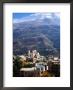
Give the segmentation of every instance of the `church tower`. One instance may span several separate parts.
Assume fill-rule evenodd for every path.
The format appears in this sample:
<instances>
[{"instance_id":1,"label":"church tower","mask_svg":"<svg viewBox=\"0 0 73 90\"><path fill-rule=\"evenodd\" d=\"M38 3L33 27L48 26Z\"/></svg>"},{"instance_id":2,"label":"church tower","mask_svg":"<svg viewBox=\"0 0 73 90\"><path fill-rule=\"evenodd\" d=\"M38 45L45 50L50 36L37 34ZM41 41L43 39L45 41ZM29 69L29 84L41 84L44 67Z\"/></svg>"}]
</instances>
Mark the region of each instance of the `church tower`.
<instances>
[{"instance_id":1,"label":"church tower","mask_svg":"<svg viewBox=\"0 0 73 90\"><path fill-rule=\"evenodd\" d=\"M29 49L28 54L29 59L31 57L31 53Z\"/></svg>"}]
</instances>

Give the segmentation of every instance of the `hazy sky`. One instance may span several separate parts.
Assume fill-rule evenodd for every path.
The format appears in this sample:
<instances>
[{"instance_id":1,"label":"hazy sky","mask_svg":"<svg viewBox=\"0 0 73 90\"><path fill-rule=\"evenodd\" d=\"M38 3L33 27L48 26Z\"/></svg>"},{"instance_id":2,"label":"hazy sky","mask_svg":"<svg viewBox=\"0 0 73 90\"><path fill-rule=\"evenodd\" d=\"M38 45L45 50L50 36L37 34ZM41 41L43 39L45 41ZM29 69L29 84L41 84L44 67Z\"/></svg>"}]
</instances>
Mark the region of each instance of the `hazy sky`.
<instances>
[{"instance_id":1,"label":"hazy sky","mask_svg":"<svg viewBox=\"0 0 73 90\"><path fill-rule=\"evenodd\" d=\"M41 12L37 12L35 13L13 13L13 23L16 23L26 21L34 20L38 18L38 19L42 18L41 19L46 17L47 18L60 18L60 13L58 12L54 13L50 12L49 13L47 12L43 13L45 12L39 13Z\"/></svg>"}]
</instances>

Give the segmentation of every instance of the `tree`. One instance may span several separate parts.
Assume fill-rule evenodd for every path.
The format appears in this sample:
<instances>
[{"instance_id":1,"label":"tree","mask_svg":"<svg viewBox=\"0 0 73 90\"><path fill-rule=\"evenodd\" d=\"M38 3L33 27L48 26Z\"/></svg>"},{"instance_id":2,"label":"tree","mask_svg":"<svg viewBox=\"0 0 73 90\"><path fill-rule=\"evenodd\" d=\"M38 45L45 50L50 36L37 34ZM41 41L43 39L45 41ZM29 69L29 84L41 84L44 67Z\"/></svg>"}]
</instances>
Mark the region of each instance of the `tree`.
<instances>
[{"instance_id":1,"label":"tree","mask_svg":"<svg viewBox=\"0 0 73 90\"><path fill-rule=\"evenodd\" d=\"M20 57L17 56L15 60L14 58L13 65L13 76L15 77L20 76L20 69L22 66L22 62L20 61Z\"/></svg>"},{"instance_id":2,"label":"tree","mask_svg":"<svg viewBox=\"0 0 73 90\"><path fill-rule=\"evenodd\" d=\"M52 71L55 76L55 77L59 77L60 75L60 65L58 64L53 64L52 69Z\"/></svg>"}]
</instances>

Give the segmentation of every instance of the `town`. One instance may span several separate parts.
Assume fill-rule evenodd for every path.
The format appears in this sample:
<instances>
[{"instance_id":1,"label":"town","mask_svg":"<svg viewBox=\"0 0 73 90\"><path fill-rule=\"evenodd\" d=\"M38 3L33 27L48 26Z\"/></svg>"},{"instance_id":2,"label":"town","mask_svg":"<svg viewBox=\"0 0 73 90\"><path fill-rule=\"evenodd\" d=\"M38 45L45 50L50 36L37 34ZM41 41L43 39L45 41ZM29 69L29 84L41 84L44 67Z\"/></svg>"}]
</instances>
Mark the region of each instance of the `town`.
<instances>
[{"instance_id":1,"label":"town","mask_svg":"<svg viewBox=\"0 0 73 90\"><path fill-rule=\"evenodd\" d=\"M23 55L14 55L13 58L13 77L60 77L60 58L57 56L52 55L48 55L47 57L40 55L40 53L36 50L31 50L33 51L28 50L28 53Z\"/></svg>"}]
</instances>

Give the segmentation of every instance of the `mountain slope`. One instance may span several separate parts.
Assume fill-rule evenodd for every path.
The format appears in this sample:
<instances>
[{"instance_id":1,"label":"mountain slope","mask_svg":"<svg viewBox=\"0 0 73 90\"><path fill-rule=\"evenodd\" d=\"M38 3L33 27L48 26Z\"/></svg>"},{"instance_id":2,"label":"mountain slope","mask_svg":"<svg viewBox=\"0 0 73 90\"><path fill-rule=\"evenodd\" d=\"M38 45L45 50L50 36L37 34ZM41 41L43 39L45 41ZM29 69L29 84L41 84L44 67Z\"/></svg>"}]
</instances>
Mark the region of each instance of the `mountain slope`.
<instances>
[{"instance_id":1,"label":"mountain slope","mask_svg":"<svg viewBox=\"0 0 73 90\"><path fill-rule=\"evenodd\" d=\"M20 21L17 23L13 23L13 53L16 54L21 54L28 53L26 52L30 49L31 50L35 49L39 51L42 55L54 54L58 54L60 52L58 51L60 48L60 21L58 16L57 18L57 16L53 14L48 16L48 15L43 14L39 14L37 15L35 14L29 17L26 17L29 19L25 20L26 19L22 20L18 20Z\"/></svg>"}]
</instances>

